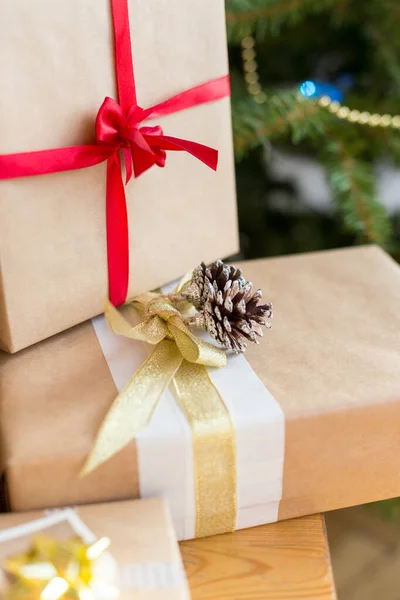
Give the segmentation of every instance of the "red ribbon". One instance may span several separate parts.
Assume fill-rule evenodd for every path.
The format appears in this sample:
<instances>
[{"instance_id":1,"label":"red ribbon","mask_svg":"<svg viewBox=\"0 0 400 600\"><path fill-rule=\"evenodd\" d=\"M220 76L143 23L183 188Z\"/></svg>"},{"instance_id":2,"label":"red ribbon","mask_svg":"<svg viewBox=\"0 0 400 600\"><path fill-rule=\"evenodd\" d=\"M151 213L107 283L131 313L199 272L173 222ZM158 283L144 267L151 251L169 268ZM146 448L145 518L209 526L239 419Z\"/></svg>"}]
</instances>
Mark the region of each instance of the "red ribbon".
<instances>
[{"instance_id":1,"label":"red ribbon","mask_svg":"<svg viewBox=\"0 0 400 600\"><path fill-rule=\"evenodd\" d=\"M133 173L136 178L154 165L165 167L166 151L186 151L216 171L219 153L213 148L191 141L164 135L161 126L141 126L144 121L157 118L225 97L230 95L229 76L223 76L187 90L151 108L143 109L137 103L131 46L128 6L127 0L111 0L115 40L116 69L119 103L107 97L100 108L96 120L96 144L84 145L5 155L0 156L0 180L86 168L107 161L106 210L109 292L111 302L117 306L126 300L129 276L129 243L127 210L120 156L122 155L125 165L127 184Z\"/></svg>"}]
</instances>

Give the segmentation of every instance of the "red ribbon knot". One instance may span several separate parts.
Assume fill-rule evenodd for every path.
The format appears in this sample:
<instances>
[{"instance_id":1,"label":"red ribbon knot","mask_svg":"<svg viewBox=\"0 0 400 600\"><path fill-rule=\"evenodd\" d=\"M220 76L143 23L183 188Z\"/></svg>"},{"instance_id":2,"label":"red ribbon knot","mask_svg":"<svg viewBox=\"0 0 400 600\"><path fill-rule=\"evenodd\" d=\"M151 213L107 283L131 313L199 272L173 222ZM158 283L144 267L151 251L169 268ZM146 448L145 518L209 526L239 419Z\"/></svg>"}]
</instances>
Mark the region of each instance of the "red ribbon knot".
<instances>
[{"instance_id":1,"label":"red ribbon knot","mask_svg":"<svg viewBox=\"0 0 400 600\"><path fill-rule=\"evenodd\" d=\"M170 146L160 126L140 126L146 116L146 111L137 105L132 105L126 115L122 108L114 99L107 97L100 108L96 120L96 141L108 146L113 155L122 149L126 168L126 184L131 178L133 172L136 178L154 165L164 168L166 161L166 151Z\"/></svg>"}]
</instances>

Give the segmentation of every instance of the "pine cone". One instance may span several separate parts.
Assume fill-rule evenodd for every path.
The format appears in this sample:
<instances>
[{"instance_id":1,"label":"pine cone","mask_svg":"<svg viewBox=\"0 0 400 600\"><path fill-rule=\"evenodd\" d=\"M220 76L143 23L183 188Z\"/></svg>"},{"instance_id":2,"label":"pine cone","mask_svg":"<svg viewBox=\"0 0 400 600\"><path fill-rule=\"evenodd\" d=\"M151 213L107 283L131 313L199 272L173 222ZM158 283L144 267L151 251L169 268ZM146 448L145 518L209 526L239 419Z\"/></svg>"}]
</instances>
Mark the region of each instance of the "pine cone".
<instances>
[{"instance_id":1,"label":"pine cone","mask_svg":"<svg viewBox=\"0 0 400 600\"><path fill-rule=\"evenodd\" d=\"M262 326L268 327L272 326L264 319L272 317L272 305L269 303L261 305L258 303L262 296L261 290L253 291L251 282L247 282L242 275L241 270L218 261L207 267L202 263L194 272L191 284L186 291L188 299L196 305L199 311L193 319L192 324L206 330L217 341L227 349L237 353L243 352L247 345L246 340L258 344L257 336L263 336Z\"/></svg>"},{"instance_id":2,"label":"pine cone","mask_svg":"<svg viewBox=\"0 0 400 600\"><path fill-rule=\"evenodd\" d=\"M182 294L184 298L194 304L196 308L201 308L209 298L210 288L210 284L218 287L216 291L225 289L223 288L230 279L232 283L237 280L241 288L246 282L243 277L241 270L225 264L220 259L207 267L203 261L193 272L192 279L190 285Z\"/></svg>"}]
</instances>

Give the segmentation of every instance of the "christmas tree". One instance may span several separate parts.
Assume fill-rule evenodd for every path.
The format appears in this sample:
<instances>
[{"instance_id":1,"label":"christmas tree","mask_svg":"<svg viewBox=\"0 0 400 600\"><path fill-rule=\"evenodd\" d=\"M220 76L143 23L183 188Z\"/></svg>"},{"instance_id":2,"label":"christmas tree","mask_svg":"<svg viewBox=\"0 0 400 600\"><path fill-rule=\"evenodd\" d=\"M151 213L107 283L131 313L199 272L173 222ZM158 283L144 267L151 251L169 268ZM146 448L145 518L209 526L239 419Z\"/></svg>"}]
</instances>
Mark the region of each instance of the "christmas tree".
<instances>
[{"instance_id":1,"label":"christmas tree","mask_svg":"<svg viewBox=\"0 0 400 600\"><path fill-rule=\"evenodd\" d=\"M399 246L396 234L396 188L385 192L389 197L390 211L382 198L382 180L391 176L400 160L400 44L399 28L400 6L397 0L239 0L226 0L226 16L231 67L233 122L236 159L240 226L243 252L246 257L260 256L318 249L358 243L378 243L399 258Z\"/></svg>"}]
</instances>

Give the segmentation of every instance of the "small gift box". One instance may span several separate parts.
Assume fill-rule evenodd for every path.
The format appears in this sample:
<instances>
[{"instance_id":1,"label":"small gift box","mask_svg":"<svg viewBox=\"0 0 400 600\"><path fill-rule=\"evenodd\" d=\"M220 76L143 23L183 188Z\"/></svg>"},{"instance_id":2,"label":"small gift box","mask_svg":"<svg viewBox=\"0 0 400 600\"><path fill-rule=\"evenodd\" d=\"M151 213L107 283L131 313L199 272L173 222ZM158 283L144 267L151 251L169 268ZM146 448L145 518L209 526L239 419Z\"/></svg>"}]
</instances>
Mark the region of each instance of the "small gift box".
<instances>
[{"instance_id":1,"label":"small gift box","mask_svg":"<svg viewBox=\"0 0 400 600\"><path fill-rule=\"evenodd\" d=\"M0 55L4 58L1 69L0 126L0 348L12 353L101 313L107 292L115 305L177 277L203 259L208 261L235 253L238 248L224 0L205 0L201 2L142 0L70 0L58 4L49 0L2 0L0 10Z\"/></svg>"},{"instance_id":2,"label":"small gift box","mask_svg":"<svg viewBox=\"0 0 400 600\"><path fill-rule=\"evenodd\" d=\"M206 348L187 331L167 303L148 314L140 326L126 329L121 314L113 312L115 335L102 316L13 356L3 355L0 360L2 390L0 423L4 446L4 463L11 506L14 510L134 497L160 496L167 497L179 538L192 538L400 495L400 484L393 452L399 441L400 395L400 268L383 250L372 246L241 263L242 271L274 304L274 323L259 345L250 344L245 354L228 356L225 368L202 367L220 361L220 353L210 357ZM241 297L257 320L262 321L255 311L250 288L245 286L234 300L235 310L243 310ZM154 387L163 387L168 370L172 371L173 384L154 402ZM106 422L90 455L98 430L111 406ZM168 327L168 335L160 343L159 327ZM230 310L228 297L229 283L223 309ZM152 340L153 346L129 337ZM81 475L85 463L90 474ZM128 306L126 315L135 325Z\"/></svg>"},{"instance_id":3,"label":"small gift box","mask_svg":"<svg viewBox=\"0 0 400 600\"><path fill-rule=\"evenodd\" d=\"M9 514L0 516L0 585L1 597L5 600L52 600L89 597L93 600L127 600L132 599L189 600L189 592L167 505L164 500L152 499L62 509L40 513Z\"/></svg>"}]
</instances>

